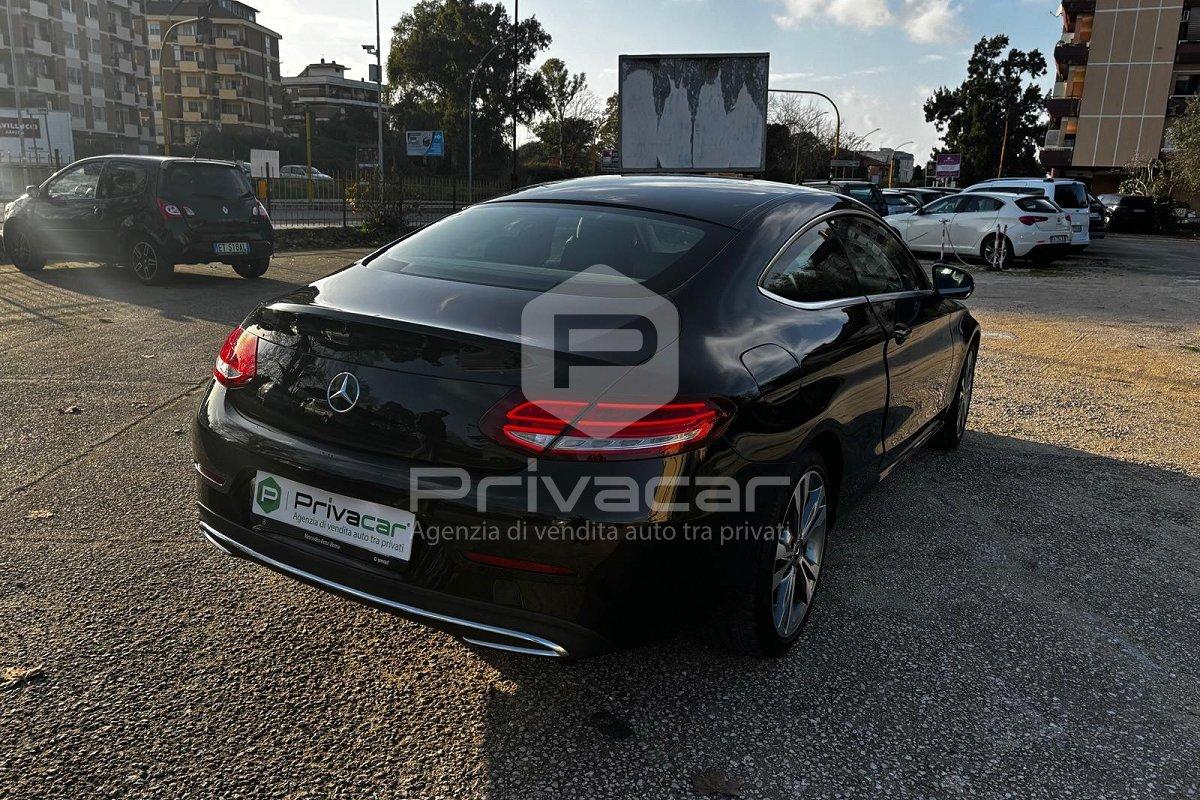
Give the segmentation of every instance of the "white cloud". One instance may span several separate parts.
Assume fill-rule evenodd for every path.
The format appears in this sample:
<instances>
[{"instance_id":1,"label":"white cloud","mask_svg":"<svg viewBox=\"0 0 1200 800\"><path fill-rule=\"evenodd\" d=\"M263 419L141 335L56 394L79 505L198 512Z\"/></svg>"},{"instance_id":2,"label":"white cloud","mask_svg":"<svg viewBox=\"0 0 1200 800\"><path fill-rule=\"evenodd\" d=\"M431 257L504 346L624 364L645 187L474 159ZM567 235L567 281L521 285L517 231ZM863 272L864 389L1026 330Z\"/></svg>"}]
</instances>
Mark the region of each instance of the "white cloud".
<instances>
[{"instance_id":1,"label":"white cloud","mask_svg":"<svg viewBox=\"0 0 1200 800\"><path fill-rule=\"evenodd\" d=\"M779 26L788 29L797 28L806 21L826 19L834 23L864 30L899 24L912 41L924 44L955 40L963 35L964 27L961 21L962 6L954 0L780 0L783 5L783 13L775 15L774 19Z\"/></svg>"},{"instance_id":2,"label":"white cloud","mask_svg":"<svg viewBox=\"0 0 1200 800\"><path fill-rule=\"evenodd\" d=\"M939 54L930 53L921 56L918 60L921 63L931 63L940 62L945 60L945 56Z\"/></svg>"}]
</instances>

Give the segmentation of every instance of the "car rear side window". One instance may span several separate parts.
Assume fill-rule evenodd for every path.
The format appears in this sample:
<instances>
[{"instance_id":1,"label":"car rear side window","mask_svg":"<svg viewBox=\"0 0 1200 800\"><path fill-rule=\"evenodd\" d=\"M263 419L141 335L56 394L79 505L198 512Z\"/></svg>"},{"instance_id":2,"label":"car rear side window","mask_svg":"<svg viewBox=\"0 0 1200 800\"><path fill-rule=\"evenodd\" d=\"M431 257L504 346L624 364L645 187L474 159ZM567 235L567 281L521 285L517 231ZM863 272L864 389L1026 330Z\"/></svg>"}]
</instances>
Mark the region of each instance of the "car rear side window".
<instances>
[{"instance_id":1,"label":"car rear side window","mask_svg":"<svg viewBox=\"0 0 1200 800\"><path fill-rule=\"evenodd\" d=\"M99 197L104 198L120 198L140 195L145 189L147 178L147 169L145 165L129 162L110 162L102 175L99 186Z\"/></svg>"},{"instance_id":2,"label":"car rear side window","mask_svg":"<svg viewBox=\"0 0 1200 800\"><path fill-rule=\"evenodd\" d=\"M820 224L793 241L773 262L762 283L765 290L784 299L800 302L817 302L841 299L863 295L840 240L828 224Z\"/></svg>"},{"instance_id":3,"label":"car rear side window","mask_svg":"<svg viewBox=\"0 0 1200 800\"><path fill-rule=\"evenodd\" d=\"M1060 209L1048 200L1041 197L1024 197L1019 198L1014 201L1018 208L1027 212L1055 213L1059 213Z\"/></svg>"},{"instance_id":4,"label":"car rear side window","mask_svg":"<svg viewBox=\"0 0 1200 800\"><path fill-rule=\"evenodd\" d=\"M845 249L863 292L868 295L885 294L925 288L917 279L909 257L902 246L879 224L861 217L843 217L833 221L833 226L843 241Z\"/></svg>"},{"instance_id":5,"label":"car rear side window","mask_svg":"<svg viewBox=\"0 0 1200 800\"><path fill-rule=\"evenodd\" d=\"M1089 204L1084 186L1079 183L1067 183L1063 184L1056 184L1054 188L1054 203L1065 209L1078 209L1087 208Z\"/></svg>"},{"instance_id":6,"label":"car rear side window","mask_svg":"<svg viewBox=\"0 0 1200 800\"><path fill-rule=\"evenodd\" d=\"M368 267L399 273L501 287L545 291L596 266L605 266L630 279L651 286L654 291L667 291L702 267L730 238L731 232L721 226L659 213L564 203L497 202L471 207L407 238L367 263ZM593 271L586 280L602 284L613 280Z\"/></svg>"},{"instance_id":7,"label":"car rear side window","mask_svg":"<svg viewBox=\"0 0 1200 800\"><path fill-rule=\"evenodd\" d=\"M234 199L251 193L250 185L243 172L234 165L206 164L202 163L192 164L183 163L168 166L163 183L163 195L169 199L175 199L187 197L207 197L219 199Z\"/></svg>"}]
</instances>

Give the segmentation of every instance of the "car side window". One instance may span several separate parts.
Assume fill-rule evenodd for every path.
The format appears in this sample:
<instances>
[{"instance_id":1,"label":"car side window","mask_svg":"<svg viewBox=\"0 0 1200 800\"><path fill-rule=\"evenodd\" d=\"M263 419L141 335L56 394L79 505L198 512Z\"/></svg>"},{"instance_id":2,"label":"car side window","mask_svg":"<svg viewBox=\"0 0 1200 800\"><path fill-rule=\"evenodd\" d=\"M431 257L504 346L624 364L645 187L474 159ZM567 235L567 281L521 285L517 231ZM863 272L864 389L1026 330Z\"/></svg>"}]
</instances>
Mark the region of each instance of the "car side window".
<instances>
[{"instance_id":1,"label":"car side window","mask_svg":"<svg viewBox=\"0 0 1200 800\"><path fill-rule=\"evenodd\" d=\"M897 250L898 242L879 224L861 217L841 217L833 222L833 226L844 243L845 249L863 292L868 295L885 294L925 288L914 279L913 270L904 254Z\"/></svg>"},{"instance_id":2,"label":"car side window","mask_svg":"<svg viewBox=\"0 0 1200 800\"><path fill-rule=\"evenodd\" d=\"M92 199L96 197L100 177L104 166L104 162L88 162L71 169L49 184L46 193L47 197L52 200L61 199Z\"/></svg>"},{"instance_id":3,"label":"car side window","mask_svg":"<svg viewBox=\"0 0 1200 800\"><path fill-rule=\"evenodd\" d=\"M782 298L798 302L820 302L861 296L863 293L858 284L842 243L829 225L823 223L814 227L792 242L773 262L762 284L764 289Z\"/></svg>"},{"instance_id":4,"label":"car side window","mask_svg":"<svg viewBox=\"0 0 1200 800\"><path fill-rule=\"evenodd\" d=\"M962 205L958 208L957 213L975 213L994 212L999 210L1003 206L1001 202L993 198L978 196L967 196L963 198Z\"/></svg>"},{"instance_id":5,"label":"car side window","mask_svg":"<svg viewBox=\"0 0 1200 800\"><path fill-rule=\"evenodd\" d=\"M955 213L956 209L962 198L957 196L950 196L935 201L926 206L926 213L931 214L936 214Z\"/></svg>"},{"instance_id":6,"label":"car side window","mask_svg":"<svg viewBox=\"0 0 1200 800\"><path fill-rule=\"evenodd\" d=\"M137 196L144 191L147 179L147 171L145 165L128 162L111 162L102 175L99 185L99 197L107 199Z\"/></svg>"}]
</instances>

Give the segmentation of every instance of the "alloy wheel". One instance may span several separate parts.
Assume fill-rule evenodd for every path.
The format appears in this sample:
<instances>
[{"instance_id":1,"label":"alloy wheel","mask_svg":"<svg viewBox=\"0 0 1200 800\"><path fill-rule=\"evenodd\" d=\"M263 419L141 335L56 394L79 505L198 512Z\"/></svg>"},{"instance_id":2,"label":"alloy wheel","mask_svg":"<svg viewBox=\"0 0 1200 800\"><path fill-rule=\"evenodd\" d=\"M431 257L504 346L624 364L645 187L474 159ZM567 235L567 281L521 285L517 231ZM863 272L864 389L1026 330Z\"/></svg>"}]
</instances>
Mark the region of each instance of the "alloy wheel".
<instances>
[{"instance_id":1,"label":"alloy wheel","mask_svg":"<svg viewBox=\"0 0 1200 800\"><path fill-rule=\"evenodd\" d=\"M15 231L6 239L6 245L11 262L16 265L23 265L27 264L31 257L31 252L29 242L27 237L22 231Z\"/></svg>"},{"instance_id":2,"label":"alloy wheel","mask_svg":"<svg viewBox=\"0 0 1200 800\"><path fill-rule=\"evenodd\" d=\"M806 617L815 592L822 559L827 525L827 500L824 479L816 469L810 469L801 478L788 506L776 543L776 552L772 575L772 616L776 633L785 639L794 634Z\"/></svg>"},{"instance_id":3,"label":"alloy wheel","mask_svg":"<svg viewBox=\"0 0 1200 800\"><path fill-rule=\"evenodd\" d=\"M144 241L139 241L133 247L131 254L131 266L137 277L145 281L153 279L159 269L157 254L152 246Z\"/></svg>"},{"instance_id":4,"label":"alloy wheel","mask_svg":"<svg viewBox=\"0 0 1200 800\"><path fill-rule=\"evenodd\" d=\"M984 244L984 260L990 266L994 266L1003 269L1007 255L1007 244L1003 240L999 241L999 247L997 237L992 237Z\"/></svg>"}]
</instances>

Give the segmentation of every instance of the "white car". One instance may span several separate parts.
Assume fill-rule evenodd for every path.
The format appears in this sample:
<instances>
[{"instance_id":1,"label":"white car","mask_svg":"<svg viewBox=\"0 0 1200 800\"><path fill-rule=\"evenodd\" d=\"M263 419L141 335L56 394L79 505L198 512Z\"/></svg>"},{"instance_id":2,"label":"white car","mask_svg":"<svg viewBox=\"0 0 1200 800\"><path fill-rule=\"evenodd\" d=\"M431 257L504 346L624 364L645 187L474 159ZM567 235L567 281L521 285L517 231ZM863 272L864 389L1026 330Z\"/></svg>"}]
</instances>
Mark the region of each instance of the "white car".
<instances>
[{"instance_id":1,"label":"white car","mask_svg":"<svg viewBox=\"0 0 1200 800\"><path fill-rule=\"evenodd\" d=\"M1040 196L1048 199L1071 217L1072 246L1081 251L1091 244L1090 227L1090 204L1086 185L1080 181L1068 178L1001 178L978 183L966 188L963 192L993 192L1029 196Z\"/></svg>"},{"instance_id":2,"label":"white car","mask_svg":"<svg viewBox=\"0 0 1200 800\"><path fill-rule=\"evenodd\" d=\"M1008 267L1014 258L1029 258L1043 263L1068 252L1071 248L1072 230L1069 215L1046 198L987 192L972 192L950 195L930 203L911 213L890 215L884 220L898 231L910 249L921 252L955 254L961 257L978 257L990 264L998 260L1002 267ZM998 242L1002 244L999 254L995 251Z\"/></svg>"}]
</instances>

